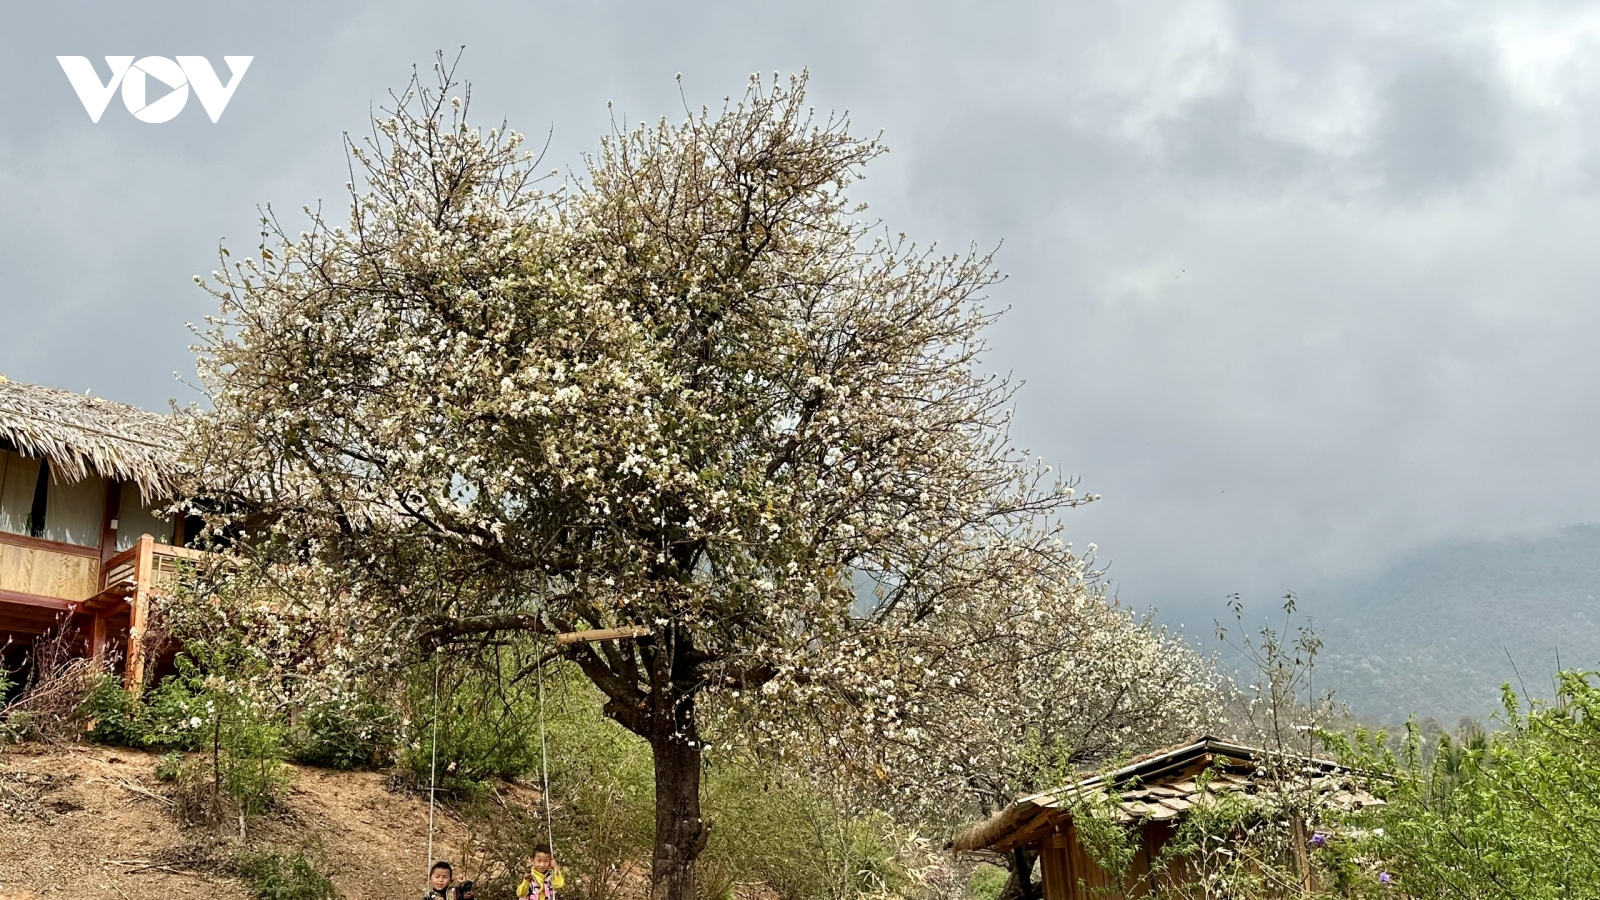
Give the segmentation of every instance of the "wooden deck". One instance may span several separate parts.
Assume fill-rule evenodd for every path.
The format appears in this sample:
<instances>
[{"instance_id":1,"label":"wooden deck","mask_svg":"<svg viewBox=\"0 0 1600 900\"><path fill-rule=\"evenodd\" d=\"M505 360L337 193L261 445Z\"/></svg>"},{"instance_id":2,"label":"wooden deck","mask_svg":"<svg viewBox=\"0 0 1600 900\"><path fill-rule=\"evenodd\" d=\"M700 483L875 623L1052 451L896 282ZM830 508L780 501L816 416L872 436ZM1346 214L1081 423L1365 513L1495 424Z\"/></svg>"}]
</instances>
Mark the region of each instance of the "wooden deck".
<instances>
[{"instance_id":1,"label":"wooden deck","mask_svg":"<svg viewBox=\"0 0 1600 900\"><path fill-rule=\"evenodd\" d=\"M103 558L100 550L0 532L0 631L17 643L26 643L65 623L86 626L89 654L103 659L116 635L126 632L124 678L131 688L143 683L146 658L143 639L148 623L151 598L171 591L185 566L206 558L204 552L157 543L150 535L142 535L129 550Z\"/></svg>"}]
</instances>

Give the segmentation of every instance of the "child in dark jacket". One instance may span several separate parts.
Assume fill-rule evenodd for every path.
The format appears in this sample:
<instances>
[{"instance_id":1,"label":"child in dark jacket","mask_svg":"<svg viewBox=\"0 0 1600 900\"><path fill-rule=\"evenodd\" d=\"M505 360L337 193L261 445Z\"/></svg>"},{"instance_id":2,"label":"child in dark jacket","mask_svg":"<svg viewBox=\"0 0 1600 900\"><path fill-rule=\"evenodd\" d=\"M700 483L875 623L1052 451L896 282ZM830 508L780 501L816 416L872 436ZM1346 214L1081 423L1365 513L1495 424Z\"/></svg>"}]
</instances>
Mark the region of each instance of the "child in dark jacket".
<instances>
[{"instance_id":1,"label":"child in dark jacket","mask_svg":"<svg viewBox=\"0 0 1600 900\"><path fill-rule=\"evenodd\" d=\"M423 900L452 900L449 889L453 880L453 871L451 865L443 860L432 864L429 875L429 886L427 891L424 895Z\"/></svg>"},{"instance_id":2,"label":"child in dark jacket","mask_svg":"<svg viewBox=\"0 0 1600 900\"><path fill-rule=\"evenodd\" d=\"M446 861L435 862L430 871L428 889L422 900L473 900L474 895L471 890L472 881L467 882L460 886L453 886L454 878L452 866Z\"/></svg>"}]
</instances>

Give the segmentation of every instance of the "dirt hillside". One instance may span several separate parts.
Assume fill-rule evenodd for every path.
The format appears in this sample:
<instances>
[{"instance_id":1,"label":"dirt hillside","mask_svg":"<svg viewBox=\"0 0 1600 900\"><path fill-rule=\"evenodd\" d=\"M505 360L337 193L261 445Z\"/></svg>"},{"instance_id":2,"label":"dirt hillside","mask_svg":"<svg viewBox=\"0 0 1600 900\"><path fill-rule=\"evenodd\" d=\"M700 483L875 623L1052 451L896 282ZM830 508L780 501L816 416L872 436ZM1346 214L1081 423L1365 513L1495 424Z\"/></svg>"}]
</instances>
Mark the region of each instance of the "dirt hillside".
<instances>
[{"instance_id":1,"label":"dirt hillside","mask_svg":"<svg viewBox=\"0 0 1600 900\"><path fill-rule=\"evenodd\" d=\"M156 780L156 755L121 749L85 746L51 747L27 745L0 751L0 860L0 900L139 898L251 898L250 886L205 862L240 850L237 835L220 838L197 829L181 830L170 813L163 785ZM426 800L391 791L383 774L297 768L285 809L255 826L252 847L267 841L281 845L304 844L317 846L324 869L345 899L420 897L425 879L428 811ZM455 858L467 835L461 825L442 810L435 823L435 853L440 858Z\"/></svg>"}]
</instances>

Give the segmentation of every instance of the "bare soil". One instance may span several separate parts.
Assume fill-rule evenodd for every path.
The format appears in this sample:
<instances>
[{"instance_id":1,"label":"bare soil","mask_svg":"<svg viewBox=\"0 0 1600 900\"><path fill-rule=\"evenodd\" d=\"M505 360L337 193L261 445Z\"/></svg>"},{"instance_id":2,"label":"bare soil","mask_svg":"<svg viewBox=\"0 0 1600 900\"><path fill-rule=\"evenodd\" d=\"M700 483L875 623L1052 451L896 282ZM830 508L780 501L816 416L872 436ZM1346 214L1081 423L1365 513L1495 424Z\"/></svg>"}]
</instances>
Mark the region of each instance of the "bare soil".
<instances>
[{"instance_id":1,"label":"bare soil","mask_svg":"<svg viewBox=\"0 0 1600 900\"><path fill-rule=\"evenodd\" d=\"M0 900L139 898L250 900L250 886L216 865L242 849L309 847L344 898L413 898L421 895L427 874L428 808L425 798L391 790L385 774L294 767L295 779L281 811L249 825L244 843L233 828L226 836L204 828L180 829L171 813L165 786L155 778L157 756L148 753L105 747L23 745L0 753ZM435 814L435 857L454 858L466 841L466 831L443 806Z\"/></svg>"}]
</instances>

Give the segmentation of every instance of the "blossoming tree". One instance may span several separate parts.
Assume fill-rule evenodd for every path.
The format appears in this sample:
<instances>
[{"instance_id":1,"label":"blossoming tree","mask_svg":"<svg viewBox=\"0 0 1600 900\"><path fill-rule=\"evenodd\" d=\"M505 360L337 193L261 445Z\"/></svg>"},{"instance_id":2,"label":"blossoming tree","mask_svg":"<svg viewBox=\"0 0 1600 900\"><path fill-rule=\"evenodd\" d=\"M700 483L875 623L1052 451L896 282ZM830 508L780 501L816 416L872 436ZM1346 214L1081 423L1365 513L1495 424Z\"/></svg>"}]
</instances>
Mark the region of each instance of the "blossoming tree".
<instances>
[{"instance_id":1,"label":"blossoming tree","mask_svg":"<svg viewBox=\"0 0 1600 900\"><path fill-rule=\"evenodd\" d=\"M916 630L922 643L911 652L911 661L934 673L917 679L918 700L901 711L892 727L862 735L848 725L824 741L874 803L912 821L941 822L949 828L998 811L1020 796L1062 786L1081 777L1084 771L1145 750L1191 739L1221 726L1223 687L1215 668L1179 635L1167 634L1113 601L1088 560L1076 559L1041 570L1018 566L1016 579L1002 588L953 599ZM1035 852L1019 847L1004 861L1012 876L1002 897L1030 897Z\"/></svg>"},{"instance_id":2,"label":"blossoming tree","mask_svg":"<svg viewBox=\"0 0 1600 900\"><path fill-rule=\"evenodd\" d=\"M351 144L350 213L342 224L309 209L310 230L294 234L268 214L259 256L226 265L210 285L222 305L199 347L201 374L216 410L198 425L205 485L254 532L251 543L341 575L342 631L384 660L410 649L468 652L514 636L633 626L649 631L629 641L552 645L607 696L606 714L650 743L656 766L655 898L693 898L694 866L710 827L700 817L699 782L708 721L728 736L828 720L911 747L937 690L960 686L967 639L951 641L953 622L1008 638L995 616L1028 618L1086 598L1083 566L1058 538L1052 515L1083 500L1007 440L1011 385L980 370L985 293L997 280L986 255L940 255L863 222L846 191L882 147L851 135L845 118L816 118L805 105L805 78L752 85L720 110L612 134L577 175L554 187L512 131L473 128L443 66L437 88L413 83L375 122L371 138Z\"/></svg>"}]
</instances>

